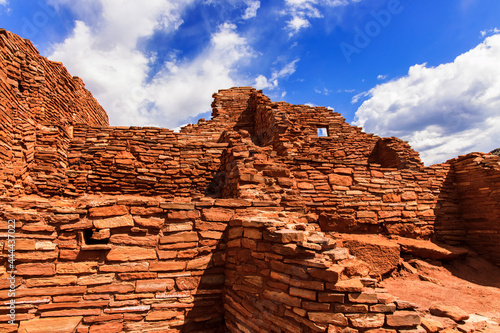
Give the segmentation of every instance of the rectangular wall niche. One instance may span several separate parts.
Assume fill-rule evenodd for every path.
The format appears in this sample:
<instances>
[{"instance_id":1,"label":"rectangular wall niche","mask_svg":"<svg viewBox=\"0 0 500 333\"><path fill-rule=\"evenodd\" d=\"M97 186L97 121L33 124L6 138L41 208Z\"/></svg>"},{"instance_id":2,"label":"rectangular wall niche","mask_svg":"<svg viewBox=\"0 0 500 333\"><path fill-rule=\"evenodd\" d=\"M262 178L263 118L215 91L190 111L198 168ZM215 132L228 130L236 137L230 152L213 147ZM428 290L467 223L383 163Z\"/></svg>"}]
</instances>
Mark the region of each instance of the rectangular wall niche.
<instances>
[{"instance_id":1,"label":"rectangular wall niche","mask_svg":"<svg viewBox=\"0 0 500 333\"><path fill-rule=\"evenodd\" d=\"M318 137L327 137L328 135L328 128L324 127L318 127L317 129L317 133Z\"/></svg>"}]
</instances>

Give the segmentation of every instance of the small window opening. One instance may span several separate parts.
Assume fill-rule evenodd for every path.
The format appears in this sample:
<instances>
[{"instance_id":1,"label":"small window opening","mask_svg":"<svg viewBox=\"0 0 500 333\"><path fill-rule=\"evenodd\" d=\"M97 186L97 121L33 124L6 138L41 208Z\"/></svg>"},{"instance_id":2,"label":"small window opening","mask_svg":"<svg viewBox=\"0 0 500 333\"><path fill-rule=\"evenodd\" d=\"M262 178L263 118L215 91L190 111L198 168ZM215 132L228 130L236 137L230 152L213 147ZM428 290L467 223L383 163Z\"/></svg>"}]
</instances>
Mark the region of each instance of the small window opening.
<instances>
[{"instance_id":1,"label":"small window opening","mask_svg":"<svg viewBox=\"0 0 500 333\"><path fill-rule=\"evenodd\" d=\"M107 229L108 233L103 232L101 232L105 230L86 229L88 230L84 230L83 234L84 238L84 241L86 245L92 245L107 244L109 243L109 229Z\"/></svg>"},{"instance_id":2,"label":"small window opening","mask_svg":"<svg viewBox=\"0 0 500 333\"><path fill-rule=\"evenodd\" d=\"M328 137L328 129L325 127L318 127L317 129L317 133L318 137Z\"/></svg>"}]
</instances>

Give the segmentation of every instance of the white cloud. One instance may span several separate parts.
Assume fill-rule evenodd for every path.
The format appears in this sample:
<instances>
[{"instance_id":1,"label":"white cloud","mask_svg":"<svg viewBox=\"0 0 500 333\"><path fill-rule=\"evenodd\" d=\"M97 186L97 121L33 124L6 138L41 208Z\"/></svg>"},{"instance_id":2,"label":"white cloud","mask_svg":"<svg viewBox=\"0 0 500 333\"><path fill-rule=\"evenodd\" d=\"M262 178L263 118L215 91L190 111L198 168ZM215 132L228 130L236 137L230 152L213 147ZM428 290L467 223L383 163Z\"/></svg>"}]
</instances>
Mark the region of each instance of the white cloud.
<instances>
[{"instance_id":1,"label":"white cloud","mask_svg":"<svg viewBox=\"0 0 500 333\"><path fill-rule=\"evenodd\" d=\"M174 61L167 63L164 69L159 72L147 88L156 105L156 118L160 121L161 117L165 117L168 124L175 124L190 117L194 117L200 113L208 111L212 98L212 94L219 89L233 87L238 84L233 77L234 71L238 63L249 59L254 56L253 50L249 47L245 38L239 36L234 25L226 23L219 27L219 31L213 35L209 46L191 62L184 62ZM169 113L160 112L165 109Z\"/></svg>"},{"instance_id":2,"label":"white cloud","mask_svg":"<svg viewBox=\"0 0 500 333\"><path fill-rule=\"evenodd\" d=\"M311 26L310 19L319 18L324 17L321 13L324 8L331 7L345 6L351 3L358 2L362 0L285 0L285 7L284 14L291 17L287 22L286 30L289 30L289 36L293 36L301 30Z\"/></svg>"},{"instance_id":3,"label":"white cloud","mask_svg":"<svg viewBox=\"0 0 500 333\"><path fill-rule=\"evenodd\" d=\"M495 28L484 30L483 30L480 32L482 37L484 37L488 35L496 34L500 33L500 28L499 30L496 26Z\"/></svg>"},{"instance_id":4,"label":"white cloud","mask_svg":"<svg viewBox=\"0 0 500 333\"><path fill-rule=\"evenodd\" d=\"M8 0L0 0L0 5L7 5L8 4Z\"/></svg>"},{"instance_id":5,"label":"white cloud","mask_svg":"<svg viewBox=\"0 0 500 333\"><path fill-rule=\"evenodd\" d=\"M247 0L246 3L248 7L247 8L245 11L244 15L241 17L244 19L250 19L256 17L258 9L260 8L260 1L256 0Z\"/></svg>"},{"instance_id":6,"label":"white cloud","mask_svg":"<svg viewBox=\"0 0 500 333\"><path fill-rule=\"evenodd\" d=\"M145 2L114 0L93 0L78 2L67 0L53 0L57 6L68 6L81 20L77 21L73 34L60 44L55 45L50 59L63 62L71 73L82 77L88 88L109 114L111 125L131 125L140 126L149 125L174 128L187 119L201 113L209 111L212 93L218 89L235 85L236 69L239 63L253 56L253 50L247 45L247 41L236 32L236 26L229 24L220 25L218 31L211 36L210 42L200 54L191 61L180 60L177 53L172 52L171 58L158 72L152 72L156 54L146 54L138 45L156 32L173 33L182 23L182 13L195 0L178 0L174 1L152 0Z\"/></svg>"},{"instance_id":7,"label":"white cloud","mask_svg":"<svg viewBox=\"0 0 500 333\"><path fill-rule=\"evenodd\" d=\"M373 132L382 136L397 136L408 141L418 151L426 164L438 163L472 151L489 151L499 146L498 126L500 122L500 67L497 62L500 57L500 35L495 35L485 39L483 43L456 58L453 62L434 67L427 67L426 64L411 66L407 76L376 86L368 92L354 97L353 101L365 96L371 96L357 110L354 124L363 127L366 132Z\"/></svg>"},{"instance_id":8,"label":"white cloud","mask_svg":"<svg viewBox=\"0 0 500 333\"><path fill-rule=\"evenodd\" d=\"M276 70L272 72L271 76L268 80L264 75L260 75L257 77L254 85L256 89L274 89L278 87L279 81L278 79L289 77L291 75L296 72L296 63L301 59L297 59L293 61L284 65L280 70Z\"/></svg>"},{"instance_id":9,"label":"white cloud","mask_svg":"<svg viewBox=\"0 0 500 333\"><path fill-rule=\"evenodd\" d=\"M378 81L379 80L385 80L387 77L387 75L381 75L383 74L377 76Z\"/></svg>"}]
</instances>

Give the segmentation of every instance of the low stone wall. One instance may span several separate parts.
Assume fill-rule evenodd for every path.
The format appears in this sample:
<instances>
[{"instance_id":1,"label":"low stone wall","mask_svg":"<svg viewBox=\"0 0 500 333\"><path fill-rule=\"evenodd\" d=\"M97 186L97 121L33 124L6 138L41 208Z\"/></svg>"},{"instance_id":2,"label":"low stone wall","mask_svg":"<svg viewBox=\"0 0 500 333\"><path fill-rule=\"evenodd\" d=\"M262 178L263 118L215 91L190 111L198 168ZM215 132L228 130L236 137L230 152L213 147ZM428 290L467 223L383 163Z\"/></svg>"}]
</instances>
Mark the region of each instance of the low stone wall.
<instances>
[{"instance_id":1,"label":"low stone wall","mask_svg":"<svg viewBox=\"0 0 500 333\"><path fill-rule=\"evenodd\" d=\"M476 153L460 157L451 161L456 177L456 184L460 205L461 215L463 219L463 226L466 230L465 242L476 251L498 265L500 265L500 157L495 155Z\"/></svg>"},{"instance_id":2,"label":"low stone wall","mask_svg":"<svg viewBox=\"0 0 500 333\"><path fill-rule=\"evenodd\" d=\"M65 332L145 332L162 330L168 332L223 332L224 245L222 239L232 216L251 204L233 200L207 200L194 203L173 202L165 199L121 196L117 197L89 197L72 200L45 199L38 197L26 197L20 200L2 198L0 206L0 232L2 253L0 278L0 322L5 323L9 320L9 301L14 298L16 303L16 325L0 325L1 332L22 330L43 325L75 325L75 330L69 329ZM9 220L16 220L15 237L15 298L11 297L7 270L8 250L7 233Z\"/></svg>"},{"instance_id":3,"label":"low stone wall","mask_svg":"<svg viewBox=\"0 0 500 333\"><path fill-rule=\"evenodd\" d=\"M416 329L420 322L419 314L406 303L397 301L384 290L376 287L376 280L368 278L369 270L366 264L351 257L346 248L338 247L335 240L323 237L303 216L302 221L292 214L271 214L263 212L259 215L230 221L227 244L225 307L226 311L225 318L228 331L249 333L268 332L396 332L396 329Z\"/></svg>"}]
</instances>

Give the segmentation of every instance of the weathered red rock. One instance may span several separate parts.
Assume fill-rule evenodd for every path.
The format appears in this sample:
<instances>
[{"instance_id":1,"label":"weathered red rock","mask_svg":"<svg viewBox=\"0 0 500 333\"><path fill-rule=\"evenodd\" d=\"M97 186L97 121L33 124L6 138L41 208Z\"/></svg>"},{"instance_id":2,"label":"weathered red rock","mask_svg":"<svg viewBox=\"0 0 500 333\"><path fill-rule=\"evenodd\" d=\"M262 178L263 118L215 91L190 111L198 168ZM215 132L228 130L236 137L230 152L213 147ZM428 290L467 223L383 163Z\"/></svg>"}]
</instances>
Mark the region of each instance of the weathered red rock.
<instances>
[{"instance_id":1,"label":"weathered red rock","mask_svg":"<svg viewBox=\"0 0 500 333\"><path fill-rule=\"evenodd\" d=\"M458 322L459 321L463 321L468 319L469 318L469 314L464 311L456 306L435 305L430 308L430 313L436 316L445 317L451 318L452 319Z\"/></svg>"}]
</instances>

